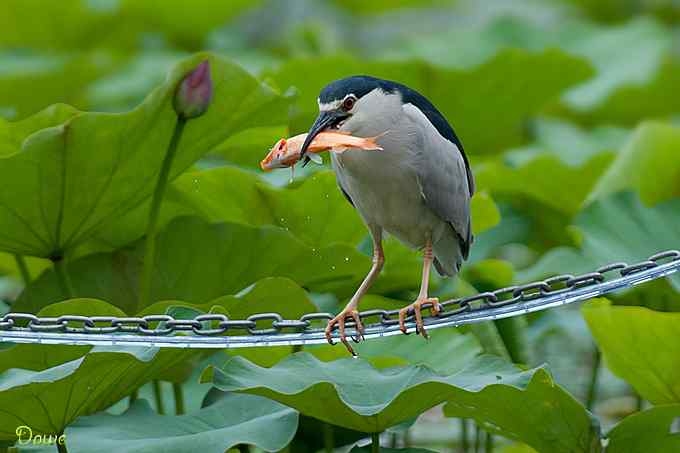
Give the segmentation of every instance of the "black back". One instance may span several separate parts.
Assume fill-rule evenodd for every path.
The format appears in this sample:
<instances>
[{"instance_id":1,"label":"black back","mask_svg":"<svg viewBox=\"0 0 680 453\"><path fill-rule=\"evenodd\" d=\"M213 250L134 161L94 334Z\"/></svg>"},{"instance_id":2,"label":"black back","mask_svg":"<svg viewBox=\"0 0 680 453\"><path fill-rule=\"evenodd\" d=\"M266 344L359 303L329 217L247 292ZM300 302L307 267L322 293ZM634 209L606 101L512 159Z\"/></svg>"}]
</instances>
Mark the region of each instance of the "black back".
<instances>
[{"instance_id":1,"label":"black back","mask_svg":"<svg viewBox=\"0 0 680 453\"><path fill-rule=\"evenodd\" d=\"M319 96L320 102L326 103L342 99L348 94L352 93L359 98L378 88L388 93L400 93L402 97L402 102L414 105L423 112L428 119L442 136L457 146L461 153L465 163L470 195L474 194L474 183L468 159L464 151L463 145L446 119L430 101L418 92L400 83L363 75L349 77L335 81L323 88Z\"/></svg>"}]
</instances>

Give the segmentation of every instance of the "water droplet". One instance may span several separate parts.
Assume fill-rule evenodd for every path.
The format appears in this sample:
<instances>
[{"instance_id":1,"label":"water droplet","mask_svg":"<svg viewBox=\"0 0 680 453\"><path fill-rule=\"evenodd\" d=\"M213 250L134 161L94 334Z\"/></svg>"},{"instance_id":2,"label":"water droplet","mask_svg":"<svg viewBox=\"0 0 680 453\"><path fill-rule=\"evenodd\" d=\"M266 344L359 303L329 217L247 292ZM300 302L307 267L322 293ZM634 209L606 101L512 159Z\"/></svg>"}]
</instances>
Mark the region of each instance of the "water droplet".
<instances>
[{"instance_id":1,"label":"water droplet","mask_svg":"<svg viewBox=\"0 0 680 453\"><path fill-rule=\"evenodd\" d=\"M331 268L331 270L334 270L332 271L336 270L336 266L334 265L332 265Z\"/></svg>"},{"instance_id":2,"label":"water droplet","mask_svg":"<svg viewBox=\"0 0 680 453\"><path fill-rule=\"evenodd\" d=\"M345 257L345 262L349 262L350 261L349 257Z\"/></svg>"},{"instance_id":3,"label":"water droplet","mask_svg":"<svg viewBox=\"0 0 680 453\"><path fill-rule=\"evenodd\" d=\"M285 218L281 217L283 218L280 219L281 223L285 223Z\"/></svg>"}]
</instances>

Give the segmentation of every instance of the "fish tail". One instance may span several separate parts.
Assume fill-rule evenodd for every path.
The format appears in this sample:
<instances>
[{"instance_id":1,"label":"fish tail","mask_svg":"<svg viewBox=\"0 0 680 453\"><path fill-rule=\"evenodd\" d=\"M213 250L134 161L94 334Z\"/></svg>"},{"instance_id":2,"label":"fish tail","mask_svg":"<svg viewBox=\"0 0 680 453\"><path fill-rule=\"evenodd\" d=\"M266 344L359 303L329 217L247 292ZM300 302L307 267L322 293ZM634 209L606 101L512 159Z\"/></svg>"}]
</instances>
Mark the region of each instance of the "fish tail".
<instances>
[{"instance_id":1,"label":"fish tail","mask_svg":"<svg viewBox=\"0 0 680 453\"><path fill-rule=\"evenodd\" d=\"M377 144L376 140L386 135L389 131L390 130L387 130L375 136L364 139L368 142L369 145L374 146L376 150L384 150L381 146Z\"/></svg>"}]
</instances>

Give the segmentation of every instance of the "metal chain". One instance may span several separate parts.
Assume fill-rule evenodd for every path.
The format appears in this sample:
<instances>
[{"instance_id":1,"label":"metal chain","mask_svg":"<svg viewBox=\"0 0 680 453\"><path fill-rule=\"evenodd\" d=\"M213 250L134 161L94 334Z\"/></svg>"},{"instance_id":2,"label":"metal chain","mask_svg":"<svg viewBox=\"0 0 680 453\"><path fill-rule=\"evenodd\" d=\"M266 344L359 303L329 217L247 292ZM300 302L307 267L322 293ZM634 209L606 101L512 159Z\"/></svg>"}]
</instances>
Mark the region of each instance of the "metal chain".
<instances>
[{"instance_id":1,"label":"metal chain","mask_svg":"<svg viewBox=\"0 0 680 453\"><path fill-rule=\"evenodd\" d=\"M278 313L262 313L252 315L243 320L234 320L223 314L204 314L191 319L176 319L168 315L150 315L142 317L92 317L73 315L54 317L41 317L25 313L8 313L0 318L0 342L84 345L111 345L191 348L227 348L268 346L317 344L326 342L324 328L333 315L329 313L315 313L307 314L298 319L285 319ZM680 251L670 250L653 255L644 261L630 265L619 262L600 267L596 271L576 276L565 274L526 284L444 301L439 315L423 318L427 330L450 326L456 326L520 315L588 299L623 289L671 274L680 270ZM365 326L364 339L399 335L398 310L374 309L360 312L359 316ZM407 321L408 331L416 330L412 315ZM350 336L355 334L353 321L346 324Z\"/></svg>"}]
</instances>

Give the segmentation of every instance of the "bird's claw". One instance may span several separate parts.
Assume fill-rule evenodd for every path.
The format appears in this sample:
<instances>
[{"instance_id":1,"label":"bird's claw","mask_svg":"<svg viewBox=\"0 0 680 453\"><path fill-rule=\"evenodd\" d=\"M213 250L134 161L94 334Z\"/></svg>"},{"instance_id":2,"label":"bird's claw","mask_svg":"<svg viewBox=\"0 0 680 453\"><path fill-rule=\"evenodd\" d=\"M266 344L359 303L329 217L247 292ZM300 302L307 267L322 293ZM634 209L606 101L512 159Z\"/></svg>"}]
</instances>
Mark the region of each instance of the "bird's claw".
<instances>
[{"instance_id":1,"label":"bird's claw","mask_svg":"<svg viewBox=\"0 0 680 453\"><path fill-rule=\"evenodd\" d=\"M356 357L357 355L348 341L345 331L345 324L347 317L351 317L355 324L355 329L357 334L350 337L356 344L365 339L364 338L364 327L361 321L358 310L352 309L348 310L344 310L339 314L328 322L325 331L325 337L330 345L336 344L333 340L332 333L336 324L337 324L340 335L340 340L352 356Z\"/></svg>"},{"instance_id":2,"label":"bird's claw","mask_svg":"<svg viewBox=\"0 0 680 453\"><path fill-rule=\"evenodd\" d=\"M441 311L441 306L438 298L420 298L413 303L405 307L399 311L399 322L400 330L405 334L409 334L408 330L406 327L406 319L410 312L415 313L416 323L416 333L421 335L426 339L430 338L425 329L421 312L423 308L429 308L432 314L436 317Z\"/></svg>"}]
</instances>

